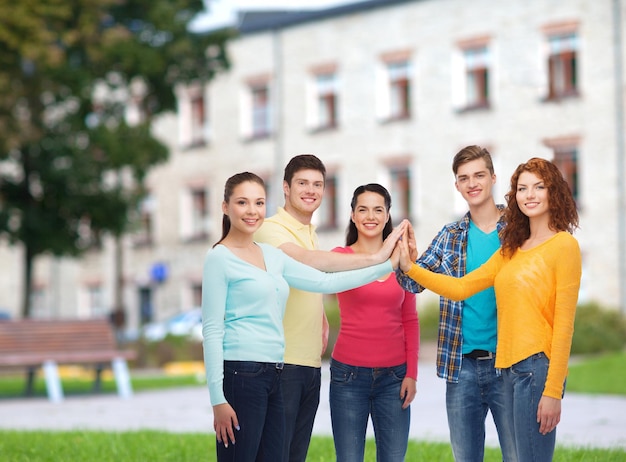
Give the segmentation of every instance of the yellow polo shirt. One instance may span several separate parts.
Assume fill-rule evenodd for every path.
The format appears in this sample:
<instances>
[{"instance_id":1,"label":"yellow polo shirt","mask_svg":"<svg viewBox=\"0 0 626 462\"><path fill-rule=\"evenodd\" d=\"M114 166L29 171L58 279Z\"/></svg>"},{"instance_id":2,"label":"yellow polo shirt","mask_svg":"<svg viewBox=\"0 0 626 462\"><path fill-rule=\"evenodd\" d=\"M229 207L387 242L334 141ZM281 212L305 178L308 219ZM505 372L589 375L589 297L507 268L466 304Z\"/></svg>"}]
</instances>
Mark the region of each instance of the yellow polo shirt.
<instances>
[{"instance_id":1,"label":"yellow polo shirt","mask_svg":"<svg viewBox=\"0 0 626 462\"><path fill-rule=\"evenodd\" d=\"M285 339L285 352L284 359L285 363L313 367L321 367L321 363L323 320L323 295L291 288L283 320ZM304 225L279 206L277 213L271 217L266 219L260 229L256 232L254 237L255 241L266 243L278 247L285 243L290 242L309 250L316 250L320 247L314 225Z\"/></svg>"}]
</instances>

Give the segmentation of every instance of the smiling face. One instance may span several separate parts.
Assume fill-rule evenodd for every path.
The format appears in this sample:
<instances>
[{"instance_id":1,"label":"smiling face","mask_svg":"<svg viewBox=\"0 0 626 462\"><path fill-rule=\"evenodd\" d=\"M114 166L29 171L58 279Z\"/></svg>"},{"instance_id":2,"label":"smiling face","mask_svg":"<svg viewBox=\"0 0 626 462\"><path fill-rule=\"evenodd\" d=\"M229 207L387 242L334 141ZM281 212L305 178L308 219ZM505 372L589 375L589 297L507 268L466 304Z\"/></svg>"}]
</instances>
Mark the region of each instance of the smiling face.
<instances>
[{"instance_id":1,"label":"smiling face","mask_svg":"<svg viewBox=\"0 0 626 462\"><path fill-rule=\"evenodd\" d=\"M470 206L479 206L487 202L492 200L492 188L496 181L496 174L491 174L484 159L477 159L459 166L456 175L455 185L457 189Z\"/></svg>"},{"instance_id":2,"label":"smiling face","mask_svg":"<svg viewBox=\"0 0 626 462\"><path fill-rule=\"evenodd\" d=\"M309 169L296 171L290 183L284 182L283 187L285 198L285 210L291 215L303 223L308 224L310 221L313 213L318 209L321 204L324 190L324 177L321 171Z\"/></svg>"},{"instance_id":3,"label":"smiling face","mask_svg":"<svg viewBox=\"0 0 626 462\"><path fill-rule=\"evenodd\" d=\"M389 212L385 204L385 200L383 196L374 192L366 191L358 196L354 210L351 214L351 218L355 225L358 233L359 238L364 237L372 238L379 237L382 239L383 230L386 224L389 220Z\"/></svg>"},{"instance_id":4,"label":"smiling face","mask_svg":"<svg viewBox=\"0 0 626 462\"><path fill-rule=\"evenodd\" d=\"M543 180L533 173L525 171L520 174L517 182L516 197L517 205L522 213L531 219L549 215L549 199L548 190Z\"/></svg>"},{"instance_id":5,"label":"smiling face","mask_svg":"<svg viewBox=\"0 0 626 462\"><path fill-rule=\"evenodd\" d=\"M266 209L266 195L264 187L258 183L250 181L246 181L237 185L233 190L229 198L228 202L223 202L222 207L223 213L229 217L231 225L230 233L253 234L261 225L265 217Z\"/></svg>"}]
</instances>

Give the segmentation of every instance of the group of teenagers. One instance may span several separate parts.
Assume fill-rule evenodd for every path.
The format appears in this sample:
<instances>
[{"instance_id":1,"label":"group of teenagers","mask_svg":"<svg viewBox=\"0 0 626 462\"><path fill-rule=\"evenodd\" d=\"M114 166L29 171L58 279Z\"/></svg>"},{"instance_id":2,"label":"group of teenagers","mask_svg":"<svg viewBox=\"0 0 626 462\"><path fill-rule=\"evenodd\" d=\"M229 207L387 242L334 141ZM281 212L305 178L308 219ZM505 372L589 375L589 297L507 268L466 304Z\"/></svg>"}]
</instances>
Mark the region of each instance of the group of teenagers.
<instances>
[{"instance_id":1,"label":"group of teenagers","mask_svg":"<svg viewBox=\"0 0 626 462\"><path fill-rule=\"evenodd\" d=\"M453 158L454 185L470 208L461 220L445 225L420 256L410 221L404 220L394 228L390 216L391 194L375 182L357 187L351 200L351 213L345 245L329 251L320 250L312 218L323 198L326 169L321 160L310 153L293 157L284 169L283 189L285 201L275 215L266 219L266 190L262 178L248 171L231 176L224 185L222 238L207 252L203 266L202 299L204 360L213 413L218 461L305 461L320 397L321 359L327 345L329 331L322 298L325 293L337 294L342 325L331 355L329 402L337 462L363 461L368 420L372 420L378 461L404 461L408 445L411 403L417 392L419 328L415 294L428 289L441 295L436 367L438 376L446 380L446 405L452 451L456 461L483 461L486 415L492 412L504 461L552 461L566 378L581 272L581 253L573 232L578 226L577 208L567 183L554 163L535 157L518 166L512 176L505 206L496 204L491 191L497 181L489 150L473 145L461 149Z\"/></svg>"}]
</instances>

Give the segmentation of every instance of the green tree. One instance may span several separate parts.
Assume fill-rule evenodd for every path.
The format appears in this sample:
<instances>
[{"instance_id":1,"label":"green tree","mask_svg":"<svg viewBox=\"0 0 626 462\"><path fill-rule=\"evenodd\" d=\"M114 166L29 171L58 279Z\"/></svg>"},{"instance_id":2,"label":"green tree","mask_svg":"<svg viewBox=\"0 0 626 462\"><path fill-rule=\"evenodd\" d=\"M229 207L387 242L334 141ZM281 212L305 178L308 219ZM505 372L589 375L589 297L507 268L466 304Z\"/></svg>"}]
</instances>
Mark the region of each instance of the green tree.
<instances>
[{"instance_id":1,"label":"green tree","mask_svg":"<svg viewBox=\"0 0 626 462\"><path fill-rule=\"evenodd\" d=\"M128 227L129 213L142 195L142 181L151 167L167 159L168 149L153 137L150 129L153 118L176 107L174 89L177 84L204 83L228 65L224 48L230 33L196 34L189 31L189 23L204 7L202 0L0 0L0 164L0 234L23 246L24 262L22 316L29 317L33 262L43 253L60 256L77 255L97 242L100 235L107 232L119 237ZM134 105L134 120L129 119L129 104Z\"/></svg>"}]
</instances>

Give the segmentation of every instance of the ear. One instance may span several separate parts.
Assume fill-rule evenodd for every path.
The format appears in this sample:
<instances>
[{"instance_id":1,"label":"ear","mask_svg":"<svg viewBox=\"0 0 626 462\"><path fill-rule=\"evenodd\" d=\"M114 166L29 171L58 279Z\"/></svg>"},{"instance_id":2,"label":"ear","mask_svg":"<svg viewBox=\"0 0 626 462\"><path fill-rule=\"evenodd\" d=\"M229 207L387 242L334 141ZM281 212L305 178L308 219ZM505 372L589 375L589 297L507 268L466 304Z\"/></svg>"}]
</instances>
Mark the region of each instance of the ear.
<instances>
[{"instance_id":1,"label":"ear","mask_svg":"<svg viewBox=\"0 0 626 462\"><path fill-rule=\"evenodd\" d=\"M283 181L283 192L286 197L289 193L290 189L290 187L287 181Z\"/></svg>"},{"instance_id":2,"label":"ear","mask_svg":"<svg viewBox=\"0 0 626 462\"><path fill-rule=\"evenodd\" d=\"M492 176L492 185L496 183L496 175L495 172Z\"/></svg>"},{"instance_id":3,"label":"ear","mask_svg":"<svg viewBox=\"0 0 626 462\"><path fill-rule=\"evenodd\" d=\"M454 184L456 189L456 190L460 192L459 185L458 187L458 183L456 180Z\"/></svg>"},{"instance_id":4,"label":"ear","mask_svg":"<svg viewBox=\"0 0 626 462\"><path fill-rule=\"evenodd\" d=\"M223 214L228 215L227 213L228 209L227 203L224 200L222 203L222 210Z\"/></svg>"}]
</instances>

